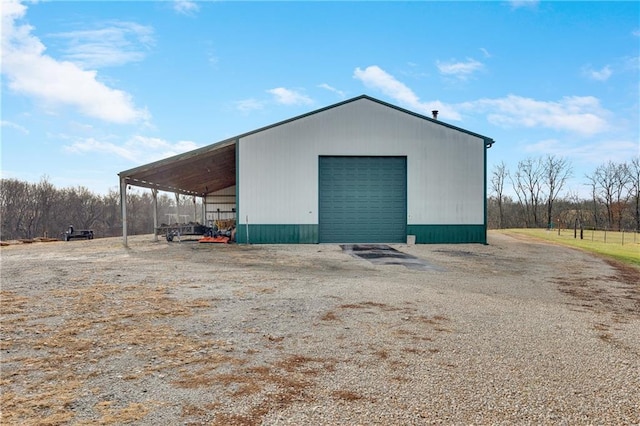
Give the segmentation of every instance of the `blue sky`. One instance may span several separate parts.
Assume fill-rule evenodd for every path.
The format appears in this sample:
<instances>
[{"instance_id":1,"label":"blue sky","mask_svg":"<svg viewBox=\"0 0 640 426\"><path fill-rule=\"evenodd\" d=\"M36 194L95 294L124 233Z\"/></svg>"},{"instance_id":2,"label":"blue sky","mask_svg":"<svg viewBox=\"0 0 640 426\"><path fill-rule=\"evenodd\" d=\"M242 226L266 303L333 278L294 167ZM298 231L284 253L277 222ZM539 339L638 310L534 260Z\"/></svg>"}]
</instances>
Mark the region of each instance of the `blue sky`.
<instances>
[{"instance_id":1,"label":"blue sky","mask_svg":"<svg viewBox=\"0 0 640 426\"><path fill-rule=\"evenodd\" d=\"M587 195L584 176L609 159L620 163L640 154L640 2L617 2L469 2L272 2L112 1L108 2L2 1L2 177L37 182L44 176L58 188L82 186L101 194L118 187L117 172L206 145L363 94L430 116L431 109L440 110L440 120L492 138L497 142L489 151L488 169L503 160L512 171L520 160L550 154L566 158L572 163L574 176L565 189Z\"/></svg>"}]
</instances>

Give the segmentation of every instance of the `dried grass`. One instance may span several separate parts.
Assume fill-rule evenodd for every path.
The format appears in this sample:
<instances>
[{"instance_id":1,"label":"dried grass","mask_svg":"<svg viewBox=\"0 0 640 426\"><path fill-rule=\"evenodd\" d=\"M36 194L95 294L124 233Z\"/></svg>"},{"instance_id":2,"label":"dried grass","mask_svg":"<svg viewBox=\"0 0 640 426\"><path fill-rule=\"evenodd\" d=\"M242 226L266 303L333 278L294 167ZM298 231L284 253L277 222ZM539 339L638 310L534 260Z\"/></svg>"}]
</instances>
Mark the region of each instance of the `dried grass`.
<instances>
[{"instance_id":1,"label":"dried grass","mask_svg":"<svg viewBox=\"0 0 640 426\"><path fill-rule=\"evenodd\" d=\"M203 407L198 407L194 405L190 404L187 404L182 406L182 417L197 416L202 416L206 414L208 410Z\"/></svg>"},{"instance_id":2,"label":"dried grass","mask_svg":"<svg viewBox=\"0 0 640 426\"><path fill-rule=\"evenodd\" d=\"M384 360L389 358L389 354L387 350L382 349L377 351L374 354L379 358L383 360Z\"/></svg>"},{"instance_id":3,"label":"dried grass","mask_svg":"<svg viewBox=\"0 0 640 426\"><path fill-rule=\"evenodd\" d=\"M355 392L350 391L346 390L338 390L331 393L333 398L349 402L351 402L359 400L363 398L361 395Z\"/></svg>"},{"instance_id":4,"label":"dried grass","mask_svg":"<svg viewBox=\"0 0 640 426\"><path fill-rule=\"evenodd\" d=\"M205 299L197 299L184 303L171 298L167 287L150 288L143 285L125 286L101 283L80 286L50 291L48 300L35 299L2 291L2 331L21 338L2 342L5 350L14 348L33 353L31 357L4 356L3 386L6 390L0 395L4 424L61 424L71 422L82 424L85 420L77 417L73 409L75 402L81 400L89 380L100 375L99 364L107 361L109 357L129 351L135 356L154 358L159 362L149 365L142 371L125 373L121 379L134 383L151 373L162 370L173 370L186 365L205 365L209 370L223 363L236 363L227 356L212 352L212 348L225 348L226 342L190 337L168 325L158 323L165 318L193 315L194 310L211 307L211 303ZM94 407L92 424L119 424L135 422L145 417L150 408L138 402L122 407L115 406L111 401L102 401ZM37 321L55 316L62 321L55 327L45 327ZM198 380L205 380L206 376L200 375Z\"/></svg>"},{"instance_id":5,"label":"dried grass","mask_svg":"<svg viewBox=\"0 0 640 426\"><path fill-rule=\"evenodd\" d=\"M126 424L141 420L146 416L150 408L140 403L132 403L122 408L114 407L111 401L102 401L96 405L96 410L102 415L98 422L100 424Z\"/></svg>"},{"instance_id":6,"label":"dried grass","mask_svg":"<svg viewBox=\"0 0 640 426\"><path fill-rule=\"evenodd\" d=\"M28 303L29 303L29 298L22 296L20 296L14 292L8 291L0 290L0 314L4 316L17 314L24 313Z\"/></svg>"},{"instance_id":7,"label":"dried grass","mask_svg":"<svg viewBox=\"0 0 640 426\"><path fill-rule=\"evenodd\" d=\"M323 321L338 321L339 319L337 315L332 311L328 311L323 315L319 318Z\"/></svg>"},{"instance_id":8,"label":"dried grass","mask_svg":"<svg viewBox=\"0 0 640 426\"><path fill-rule=\"evenodd\" d=\"M385 308L389 308L389 305L387 305L383 303L381 303L366 301L367 302L363 302L356 304L343 304L339 306L339 308L344 309L361 309L369 307ZM397 308L393 308L391 309L395 309Z\"/></svg>"}]
</instances>

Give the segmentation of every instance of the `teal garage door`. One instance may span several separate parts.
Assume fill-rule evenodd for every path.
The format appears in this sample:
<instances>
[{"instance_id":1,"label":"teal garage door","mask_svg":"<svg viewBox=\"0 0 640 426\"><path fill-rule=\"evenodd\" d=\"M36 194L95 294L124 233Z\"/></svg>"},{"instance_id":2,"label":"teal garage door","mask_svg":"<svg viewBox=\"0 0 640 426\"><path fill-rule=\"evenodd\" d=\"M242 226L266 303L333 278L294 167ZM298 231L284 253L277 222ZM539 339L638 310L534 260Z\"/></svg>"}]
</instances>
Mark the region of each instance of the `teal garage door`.
<instances>
[{"instance_id":1,"label":"teal garage door","mask_svg":"<svg viewBox=\"0 0 640 426\"><path fill-rule=\"evenodd\" d=\"M319 243L400 243L406 241L406 225L407 187L406 157L380 157L320 156L319 161Z\"/></svg>"}]
</instances>

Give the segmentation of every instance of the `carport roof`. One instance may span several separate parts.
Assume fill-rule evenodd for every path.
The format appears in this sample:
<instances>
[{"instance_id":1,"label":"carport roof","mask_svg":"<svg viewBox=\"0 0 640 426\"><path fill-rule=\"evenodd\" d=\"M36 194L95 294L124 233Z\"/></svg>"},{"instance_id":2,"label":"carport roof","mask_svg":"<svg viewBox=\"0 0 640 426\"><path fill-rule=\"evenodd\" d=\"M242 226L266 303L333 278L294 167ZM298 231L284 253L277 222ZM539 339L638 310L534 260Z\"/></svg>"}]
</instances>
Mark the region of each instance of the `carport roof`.
<instances>
[{"instance_id":1,"label":"carport roof","mask_svg":"<svg viewBox=\"0 0 640 426\"><path fill-rule=\"evenodd\" d=\"M235 185L236 179L236 139L234 138L151 163L119 173L120 180L130 185L189 195L203 196L208 193Z\"/></svg>"},{"instance_id":2,"label":"carport roof","mask_svg":"<svg viewBox=\"0 0 640 426\"><path fill-rule=\"evenodd\" d=\"M486 147L491 147L494 142L492 139L440 121L396 106L365 95L357 97L286 120L216 143L191 151L131 169L119 173L120 180L126 184L182 194L201 196L236 184L236 144L238 140L248 135L256 133L333 108L362 99L366 99L409 114L483 139Z\"/></svg>"}]
</instances>

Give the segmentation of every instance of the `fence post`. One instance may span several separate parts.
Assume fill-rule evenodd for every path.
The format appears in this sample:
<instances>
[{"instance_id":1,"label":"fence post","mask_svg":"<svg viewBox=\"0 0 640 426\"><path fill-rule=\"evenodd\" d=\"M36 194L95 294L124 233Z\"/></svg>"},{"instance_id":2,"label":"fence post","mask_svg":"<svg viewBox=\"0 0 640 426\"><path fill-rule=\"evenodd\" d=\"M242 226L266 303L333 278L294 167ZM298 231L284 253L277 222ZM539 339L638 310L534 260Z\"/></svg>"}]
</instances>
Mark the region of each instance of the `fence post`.
<instances>
[{"instance_id":1,"label":"fence post","mask_svg":"<svg viewBox=\"0 0 640 426\"><path fill-rule=\"evenodd\" d=\"M622 229L622 246L624 246L624 229Z\"/></svg>"}]
</instances>

